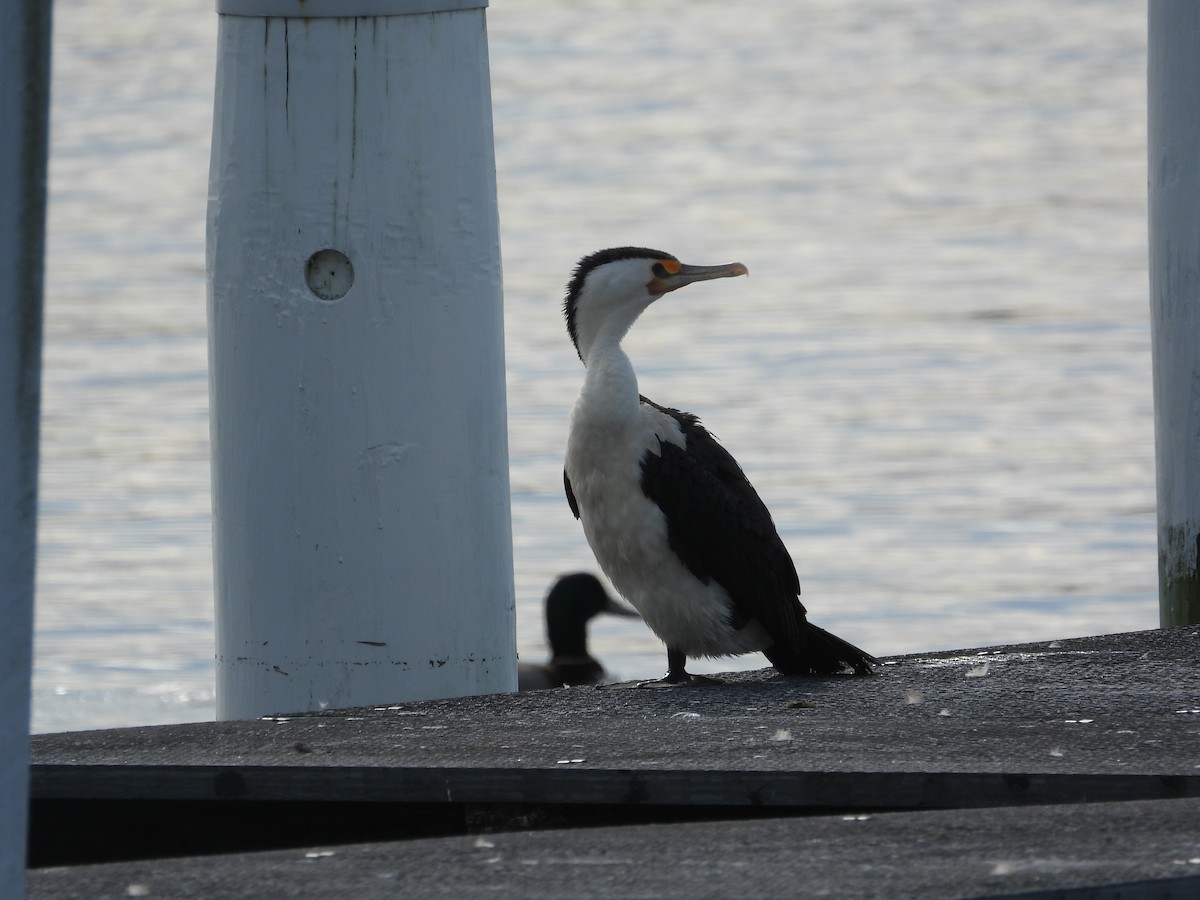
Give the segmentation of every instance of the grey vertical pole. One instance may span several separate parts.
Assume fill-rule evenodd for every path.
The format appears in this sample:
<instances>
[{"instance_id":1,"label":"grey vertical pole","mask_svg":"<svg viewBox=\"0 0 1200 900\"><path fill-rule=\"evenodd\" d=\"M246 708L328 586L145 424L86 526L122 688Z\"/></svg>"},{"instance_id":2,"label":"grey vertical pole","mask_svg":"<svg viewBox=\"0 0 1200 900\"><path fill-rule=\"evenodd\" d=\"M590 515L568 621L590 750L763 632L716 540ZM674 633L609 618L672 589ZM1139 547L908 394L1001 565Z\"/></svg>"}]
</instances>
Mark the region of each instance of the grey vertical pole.
<instances>
[{"instance_id":1,"label":"grey vertical pole","mask_svg":"<svg viewBox=\"0 0 1200 900\"><path fill-rule=\"evenodd\" d=\"M28 799L28 755L37 507L38 448L43 308L43 271L47 160L51 4L46 0L4 0L0 44L0 269L0 429L0 897L23 897Z\"/></svg>"},{"instance_id":2,"label":"grey vertical pole","mask_svg":"<svg viewBox=\"0 0 1200 900\"><path fill-rule=\"evenodd\" d=\"M514 690L516 667L499 243L484 0L219 0L218 66L208 216L210 379L217 629L217 705L220 718Z\"/></svg>"},{"instance_id":3,"label":"grey vertical pole","mask_svg":"<svg viewBox=\"0 0 1200 900\"><path fill-rule=\"evenodd\" d=\"M1151 0L1149 7L1148 138L1150 286L1157 476L1160 619L1162 626L1200 623L1200 4L1190 0Z\"/></svg>"}]
</instances>

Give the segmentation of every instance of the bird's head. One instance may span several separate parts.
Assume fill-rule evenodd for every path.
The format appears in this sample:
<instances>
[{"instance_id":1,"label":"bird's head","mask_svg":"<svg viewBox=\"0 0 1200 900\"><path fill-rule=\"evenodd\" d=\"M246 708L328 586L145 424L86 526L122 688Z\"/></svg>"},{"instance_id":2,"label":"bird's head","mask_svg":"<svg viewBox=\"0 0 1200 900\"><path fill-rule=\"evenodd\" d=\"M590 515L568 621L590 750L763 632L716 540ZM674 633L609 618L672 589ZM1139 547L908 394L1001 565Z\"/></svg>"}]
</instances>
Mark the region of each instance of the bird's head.
<instances>
[{"instance_id":1,"label":"bird's head","mask_svg":"<svg viewBox=\"0 0 1200 900\"><path fill-rule=\"evenodd\" d=\"M637 613L614 600L594 575L581 572L562 576L551 589L545 601L545 613L548 639L554 654L559 657L587 657L586 622L602 612L627 617L637 617Z\"/></svg>"},{"instance_id":2,"label":"bird's head","mask_svg":"<svg viewBox=\"0 0 1200 900\"><path fill-rule=\"evenodd\" d=\"M684 264L671 254L645 248L623 247L598 251L580 260L568 285L563 307L569 333L584 364L597 338L603 335L610 341L619 342L640 314L653 302L664 295L694 282L749 274L741 262L712 266L693 266Z\"/></svg>"},{"instance_id":3,"label":"bird's head","mask_svg":"<svg viewBox=\"0 0 1200 900\"><path fill-rule=\"evenodd\" d=\"M617 602L611 597L597 578L589 573L580 572L562 576L556 582L547 596L545 604L547 619L552 625L555 621L572 620L584 622L603 612L621 616L637 616L635 612Z\"/></svg>"}]
</instances>

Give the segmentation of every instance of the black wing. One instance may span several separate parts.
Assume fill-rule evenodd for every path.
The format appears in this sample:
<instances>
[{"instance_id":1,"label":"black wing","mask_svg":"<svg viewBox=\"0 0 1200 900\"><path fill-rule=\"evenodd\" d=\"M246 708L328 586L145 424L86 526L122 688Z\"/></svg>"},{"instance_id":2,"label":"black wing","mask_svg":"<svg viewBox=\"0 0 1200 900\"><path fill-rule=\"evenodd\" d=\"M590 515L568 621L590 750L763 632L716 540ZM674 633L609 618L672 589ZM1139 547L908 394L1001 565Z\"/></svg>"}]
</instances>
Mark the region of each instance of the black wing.
<instances>
[{"instance_id":1,"label":"black wing","mask_svg":"<svg viewBox=\"0 0 1200 900\"><path fill-rule=\"evenodd\" d=\"M569 506L574 516L578 520L580 517L580 511L568 476L564 467L563 477L566 496Z\"/></svg>"},{"instance_id":2,"label":"black wing","mask_svg":"<svg viewBox=\"0 0 1200 900\"><path fill-rule=\"evenodd\" d=\"M794 564L775 527L771 515L735 460L693 415L658 405L642 396L641 401L676 419L686 436L686 450L668 442L660 442L660 454L646 453L642 462L642 488L645 495L662 509L667 518L669 546L695 576L706 583L715 579L733 600L733 626L740 627L753 618L761 623L778 644L794 653L803 653L807 630L805 610L799 599L800 587Z\"/></svg>"}]
</instances>

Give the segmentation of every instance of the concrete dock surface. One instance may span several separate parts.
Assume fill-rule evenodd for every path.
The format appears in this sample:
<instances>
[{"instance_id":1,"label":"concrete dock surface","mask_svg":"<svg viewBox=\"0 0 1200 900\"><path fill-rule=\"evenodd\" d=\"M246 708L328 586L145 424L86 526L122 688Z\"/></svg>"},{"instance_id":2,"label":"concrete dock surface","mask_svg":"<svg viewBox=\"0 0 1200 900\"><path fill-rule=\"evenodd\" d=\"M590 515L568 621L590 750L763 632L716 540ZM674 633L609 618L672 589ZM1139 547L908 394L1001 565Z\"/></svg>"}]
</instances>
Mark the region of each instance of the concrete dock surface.
<instances>
[{"instance_id":1,"label":"concrete dock surface","mask_svg":"<svg viewBox=\"0 0 1200 900\"><path fill-rule=\"evenodd\" d=\"M771 670L727 675L723 685L652 689L623 685L409 703L244 721L41 735L33 743L30 893L32 897L115 896L662 896L990 896L1042 890L1045 896L1200 897L1200 684L1200 627L888 658L873 677L781 678Z\"/></svg>"}]
</instances>

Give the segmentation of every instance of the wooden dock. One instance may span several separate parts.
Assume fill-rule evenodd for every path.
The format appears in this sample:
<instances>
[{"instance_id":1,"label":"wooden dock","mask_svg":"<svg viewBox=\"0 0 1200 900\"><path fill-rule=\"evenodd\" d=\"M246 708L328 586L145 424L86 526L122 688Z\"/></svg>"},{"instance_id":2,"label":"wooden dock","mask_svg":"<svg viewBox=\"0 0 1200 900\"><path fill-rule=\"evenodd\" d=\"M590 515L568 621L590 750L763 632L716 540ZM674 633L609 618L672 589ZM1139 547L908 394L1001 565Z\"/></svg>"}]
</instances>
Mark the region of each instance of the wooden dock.
<instances>
[{"instance_id":1,"label":"wooden dock","mask_svg":"<svg viewBox=\"0 0 1200 900\"><path fill-rule=\"evenodd\" d=\"M833 896L838 897L1200 897L1200 628L1186 628L888 659L874 678L785 679L767 671L729 675L725 685L654 690L615 686L413 703L258 720L44 735L33 741L30 896L35 897L342 897L346 896L681 897Z\"/></svg>"}]
</instances>

